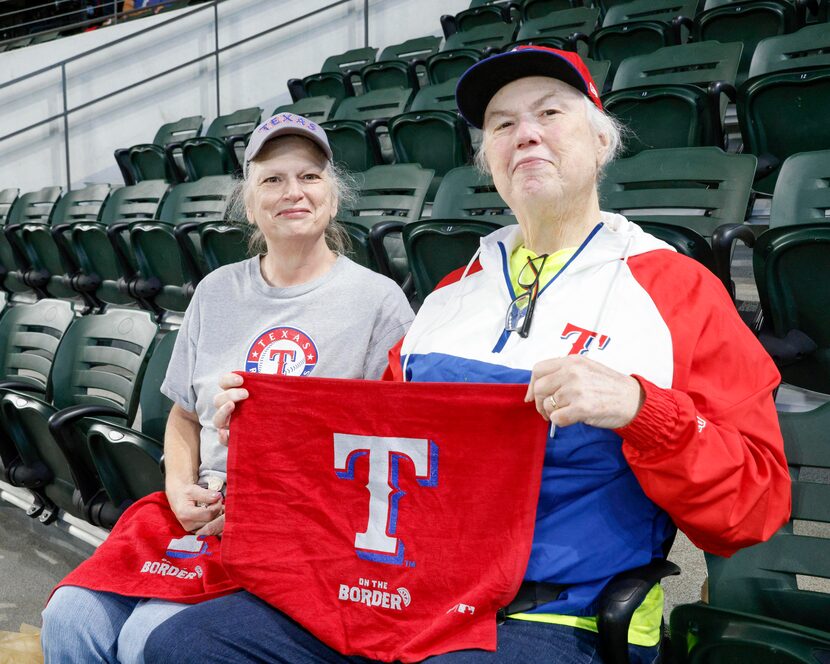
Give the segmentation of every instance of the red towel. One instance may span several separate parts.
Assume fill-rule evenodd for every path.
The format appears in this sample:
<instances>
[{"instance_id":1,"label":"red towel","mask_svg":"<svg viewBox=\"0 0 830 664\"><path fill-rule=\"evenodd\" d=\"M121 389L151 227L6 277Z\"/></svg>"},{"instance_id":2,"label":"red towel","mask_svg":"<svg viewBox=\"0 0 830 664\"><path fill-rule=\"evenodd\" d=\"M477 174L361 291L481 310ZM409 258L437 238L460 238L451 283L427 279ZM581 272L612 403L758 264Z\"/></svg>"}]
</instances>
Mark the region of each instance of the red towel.
<instances>
[{"instance_id":1,"label":"red towel","mask_svg":"<svg viewBox=\"0 0 830 664\"><path fill-rule=\"evenodd\" d=\"M232 421L222 559L230 577L301 624L338 652L387 661L415 662L432 655L468 648L496 650L496 612L516 595L529 557L546 439L546 424L531 404L522 403L526 385L417 384L245 374L245 386L251 395L238 409Z\"/></svg>"},{"instance_id":2,"label":"red towel","mask_svg":"<svg viewBox=\"0 0 830 664\"><path fill-rule=\"evenodd\" d=\"M65 584L134 597L146 597L193 604L231 593L240 589L226 574L220 561L220 539L214 536L197 537L184 530L174 515L164 493L156 492L131 505L120 518L106 540L89 559L85 561L60 582L53 591Z\"/></svg>"}]
</instances>

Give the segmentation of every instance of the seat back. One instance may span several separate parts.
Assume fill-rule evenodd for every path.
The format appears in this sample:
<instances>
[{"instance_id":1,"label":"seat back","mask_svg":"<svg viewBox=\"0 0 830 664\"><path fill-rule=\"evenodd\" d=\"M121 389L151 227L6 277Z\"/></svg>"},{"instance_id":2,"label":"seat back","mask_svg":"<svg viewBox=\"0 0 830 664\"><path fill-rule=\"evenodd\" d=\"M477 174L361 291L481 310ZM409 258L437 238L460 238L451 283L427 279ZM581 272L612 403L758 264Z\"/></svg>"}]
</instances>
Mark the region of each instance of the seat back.
<instances>
[{"instance_id":1,"label":"seat back","mask_svg":"<svg viewBox=\"0 0 830 664\"><path fill-rule=\"evenodd\" d=\"M654 86L689 84L704 87L715 81L723 81L734 84L738 69L742 48L740 43L720 43L713 41L663 47L653 53L631 57L623 61L617 70L613 84L613 90Z\"/></svg>"},{"instance_id":2,"label":"seat back","mask_svg":"<svg viewBox=\"0 0 830 664\"><path fill-rule=\"evenodd\" d=\"M3 379L29 384L36 391L45 393L54 356L61 339L74 318L74 313L70 303L62 300L44 299L32 304L22 304L9 308L0 319L0 375Z\"/></svg>"},{"instance_id":3,"label":"seat back","mask_svg":"<svg viewBox=\"0 0 830 664\"><path fill-rule=\"evenodd\" d=\"M586 7L580 7L573 9L567 9L550 13L546 13L534 18L528 18L523 22L516 35L517 43L530 43L541 44L546 40L556 40L560 45L573 33L591 34L597 26L599 15L599 10ZM523 6L527 8L528 2Z\"/></svg>"},{"instance_id":4,"label":"seat back","mask_svg":"<svg viewBox=\"0 0 830 664\"><path fill-rule=\"evenodd\" d=\"M29 223L39 223L46 224L50 223L51 218L62 191L61 187L55 186L53 187L45 187L38 191L25 193L21 195L9 214L6 225Z\"/></svg>"},{"instance_id":5,"label":"seat back","mask_svg":"<svg viewBox=\"0 0 830 664\"><path fill-rule=\"evenodd\" d=\"M58 410L76 405L91 404L111 406L122 410L130 421L134 418L139 404L137 387L141 381L157 330L157 326L148 312L122 309L110 309L106 313L78 318L65 334L56 354L46 397Z\"/></svg>"},{"instance_id":6,"label":"seat back","mask_svg":"<svg viewBox=\"0 0 830 664\"><path fill-rule=\"evenodd\" d=\"M360 69L363 66L375 61L378 49L373 47L363 47L346 51L340 54L329 56L324 62L319 72L333 72L344 73Z\"/></svg>"},{"instance_id":7,"label":"seat back","mask_svg":"<svg viewBox=\"0 0 830 664\"><path fill-rule=\"evenodd\" d=\"M287 112L302 116L318 123L326 122L331 118L339 101L333 97L323 96L313 96L301 99L294 103L280 106L274 109L272 115L276 115L283 112Z\"/></svg>"},{"instance_id":8,"label":"seat back","mask_svg":"<svg viewBox=\"0 0 830 664\"><path fill-rule=\"evenodd\" d=\"M608 165L599 187L601 209L626 215L631 221L655 222L690 228L708 239L717 227L726 223L742 223L745 218L757 160L751 155L726 154L718 148L701 147L643 151L631 158L618 160Z\"/></svg>"},{"instance_id":9,"label":"seat back","mask_svg":"<svg viewBox=\"0 0 830 664\"><path fill-rule=\"evenodd\" d=\"M737 1L717 0L706 4L706 10L699 15L696 22L696 39L700 41L741 42L744 48L742 54L737 82L741 84L747 77L755 49L760 41L766 38L791 32L797 28L795 5L787 0L741 0Z\"/></svg>"},{"instance_id":10,"label":"seat back","mask_svg":"<svg viewBox=\"0 0 830 664\"><path fill-rule=\"evenodd\" d=\"M163 124L159 127L153 140L153 144L164 147L172 143L177 143L200 135L203 123L203 117L199 115L182 118L175 122Z\"/></svg>"},{"instance_id":11,"label":"seat back","mask_svg":"<svg viewBox=\"0 0 830 664\"><path fill-rule=\"evenodd\" d=\"M798 225L808 223L830 223L830 162L830 150L819 150L792 155L784 162L778 178L770 212L770 228Z\"/></svg>"},{"instance_id":12,"label":"seat back","mask_svg":"<svg viewBox=\"0 0 830 664\"><path fill-rule=\"evenodd\" d=\"M825 221L815 223L805 223L770 228L757 239L753 252L753 268L764 318L776 337L783 338L793 330L798 330L814 342L816 348L812 352L808 349L780 368L784 381L807 389L830 394L830 290L826 285L830 275L830 224Z\"/></svg>"},{"instance_id":13,"label":"seat back","mask_svg":"<svg viewBox=\"0 0 830 664\"><path fill-rule=\"evenodd\" d=\"M504 21L504 15L502 9L502 5L492 4L488 4L477 7L464 10L455 15L455 23L458 31L464 31L487 25L496 24Z\"/></svg>"},{"instance_id":14,"label":"seat back","mask_svg":"<svg viewBox=\"0 0 830 664\"><path fill-rule=\"evenodd\" d=\"M386 119L404 112L408 109L414 94L414 90L403 88L385 88L366 93L357 97L345 98L338 107L334 117L335 120L356 120L367 121L377 119Z\"/></svg>"},{"instance_id":15,"label":"seat back","mask_svg":"<svg viewBox=\"0 0 830 664\"><path fill-rule=\"evenodd\" d=\"M830 429L830 403L811 411L798 413L780 413L779 417L792 483L792 519L768 541L739 551L728 560L707 554L710 604L717 607L775 618L792 624L824 631L830 637L826 613L830 608L830 594L799 588L798 575L830 579L830 539L821 536L819 528L813 527L814 534L806 534L810 529L808 523L799 528L795 521L830 524L830 483L826 480L830 469L830 447L827 443Z\"/></svg>"},{"instance_id":16,"label":"seat back","mask_svg":"<svg viewBox=\"0 0 830 664\"><path fill-rule=\"evenodd\" d=\"M358 224L367 229L382 221L399 221L406 223L419 219L433 172L414 164L398 164L376 166L356 176L359 183L359 197L348 209L338 209L337 220Z\"/></svg>"},{"instance_id":17,"label":"seat back","mask_svg":"<svg viewBox=\"0 0 830 664\"><path fill-rule=\"evenodd\" d=\"M457 85L457 77L441 83L427 85L419 90L415 96L410 107L410 111L439 110L443 110L457 112L457 106L455 96L455 89Z\"/></svg>"},{"instance_id":18,"label":"seat back","mask_svg":"<svg viewBox=\"0 0 830 664\"><path fill-rule=\"evenodd\" d=\"M483 174L472 166L464 166L449 171L444 177L435 198L432 211L432 220L454 220L467 219L504 225L515 223L515 216L495 189L491 178Z\"/></svg>"},{"instance_id":19,"label":"seat back","mask_svg":"<svg viewBox=\"0 0 830 664\"><path fill-rule=\"evenodd\" d=\"M221 266L241 261L249 257L248 241L251 234L250 226L244 223L228 221L224 222L210 222L200 225L199 231L200 241L208 272L214 270Z\"/></svg>"},{"instance_id":20,"label":"seat back","mask_svg":"<svg viewBox=\"0 0 830 664\"><path fill-rule=\"evenodd\" d=\"M520 4L520 10L523 22L566 12L575 8L582 8L578 5L587 4L580 1L575 2L571 0L522 0ZM590 34L592 29L585 33Z\"/></svg>"},{"instance_id":21,"label":"seat back","mask_svg":"<svg viewBox=\"0 0 830 664\"><path fill-rule=\"evenodd\" d=\"M484 53L476 48L460 48L447 51L441 51L428 58L426 63L427 77L431 84L437 84L452 80L457 80L466 70L484 57Z\"/></svg>"},{"instance_id":22,"label":"seat back","mask_svg":"<svg viewBox=\"0 0 830 664\"><path fill-rule=\"evenodd\" d=\"M830 37L826 25L816 25L806 27L794 33L764 39L758 45L753 56L749 74L750 78L777 72L827 67L830 62Z\"/></svg>"},{"instance_id":23,"label":"seat back","mask_svg":"<svg viewBox=\"0 0 830 664\"><path fill-rule=\"evenodd\" d=\"M17 199L19 194L19 190L15 188L8 188L0 191L0 226L5 226L11 208Z\"/></svg>"},{"instance_id":24,"label":"seat back","mask_svg":"<svg viewBox=\"0 0 830 664\"><path fill-rule=\"evenodd\" d=\"M436 36L427 36L423 37L410 39L400 43L388 46L382 50L376 61L402 60L409 62L416 60L422 60L438 51L441 42L441 38Z\"/></svg>"},{"instance_id":25,"label":"seat back","mask_svg":"<svg viewBox=\"0 0 830 664\"><path fill-rule=\"evenodd\" d=\"M228 114L217 116L211 123L205 135L209 137L222 139L233 136L249 136L258 125L261 119L262 109L258 107L252 107L238 110Z\"/></svg>"},{"instance_id":26,"label":"seat back","mask_svg":"<svg viewBox=\"0 0 830 664\"><path fill-rule=\"evenodd\" d=\"M478 26L461 32L457 32L446 39L442 52L458 49L473 49L482 50L488 47L500 48L512 41L517 30L517 24L503 23L492 23Z\"/></svg>"},{"instance_id":27,"label":"seat back","mask_svg":"<svg viewBox=\"0 0 830 664\"><path fill-rule=\"evenodd\" d=\"M604 28L617 25L627 25L631 26L637 22L644 21L651 21L669 23L678 16L683 16L691 19L695 17L697 6L697 0L635 0L628 2L612 5L605 13L602 26Z\"/></svg>"}]
</instances>

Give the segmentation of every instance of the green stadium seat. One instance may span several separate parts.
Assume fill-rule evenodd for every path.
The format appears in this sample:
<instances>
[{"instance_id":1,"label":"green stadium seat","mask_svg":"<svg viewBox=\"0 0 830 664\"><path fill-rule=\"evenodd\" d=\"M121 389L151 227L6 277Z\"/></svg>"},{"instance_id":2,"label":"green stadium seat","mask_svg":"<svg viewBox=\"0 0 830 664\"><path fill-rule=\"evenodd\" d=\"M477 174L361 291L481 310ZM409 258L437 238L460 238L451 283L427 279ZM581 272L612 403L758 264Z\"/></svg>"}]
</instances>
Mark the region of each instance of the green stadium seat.
<instances>
[{"instance_id":1,"label":"green stadium seat","mask_svg":"<svg viewBox=\"0 0 830 664\"><path fill-rule=\"evenodd\" d=\"M138 405L138 390L158 328L148 312L113 308L105 313L78 318L67 330L56 352L45 394L39 397L10 389L4 391L0 404L7 431L19 454L20 462L12 479L26 479L18 485L38 490L46 501L41 518L46 521L55 516L56 508L98 526L111 528L121 511L109 502L91 459L82 422L74 425L74 419L79 412L89 416L99 413L128 422L133 421ZM69 426L63 426L63 420L73 420Z\"/></svg>"},{"instance_id":2,"label":"green stadium seat","mask_svg":"<svg viewBox=\"0 0 830 664\"><path fill-rule=\"evenodd\" d=\"M661 224L690 229L713 244L715 272L730 293L734 294L730 267L733 244L737 239L751 245L755 237L749 227L743 224L747 212L756 161L752 155L728 154L716 147L699 147L643 151L630 158L617 160L608 165L599 186L601 209L622 214L635 223L649 222L649 232L669 242L677 238L678 228L672 228L666 234L657 232ZM676 247L688 255L696 243L694 234Z\"/></svg>"},{"instance_id":3,"label":"green stadium seat","mask_svg":"<svg viewBox=\"0 0 830 664\"><path fill-rule=\"evenodd\" d=\"M478 249L480 239L502 226L492 222L467 220L449 221L433 221L427 218L407 224L403 228L402 235L408 263L412 275L416 301L421 303L445 276L458 268L466 265Z\"/></svg>"},{"instance_id":4,"label":"green stadium seat","mask_svg":"<svg viewBox=\"0 0 830 664\"><path fill-rule=\"evenodd\" d=\"M788 158L781 169L770 211L770 228L757 239L753 254L754 272L764 318L760 339L778 364L784 381L803 388L830 394L830 289L825 285L830 274L830 190L826 185L830 176L830 150L796 154Z\"/></svg>"},{"instance_id":5,"label":"green stadium seat","mask_svg":"<svg viewBox=\"0 0 830 664\"><path fill-rule=\"evenodd\" d=\"M305 117L318 123L322 123L331 119L338 104L338 100L332 97L320 96L314 97L306 97L290 104L283 105L274 109L272 116L284 112L291 113Z\"/></svg>"},{"instance_id":6,"label":"green stadium seat","mask_svg":"<svg viewBox=\"0 0 830 664\"><path fill-rule=\"evenodd\" d=\"M355 257L359 259L365 255L368 267L373 268L402 284L409 273L402 242L399 234L402 226L420 217L433 174L431 170L425 169L413 164L398 164L374 167L357 176L360 183L358 199L351 207L338 210L337 220L345 225L356 247Z\"/></svg>"},{"instance_id":7,"label":"green stadium seat","mask_svg":"<svg viewBox=\"0 0 830 664\"><path fill-rule=\"evenodd\" d=\"M488 25L511 22L510 8L508 4L498 4L492 3L475 7L471 7L454 15L445 15L441 17L441 21L445 36L448 37L455 32L461 32Z\"/></svg>"},{"instance_id":8,"label":"green stadium seat","mask_svg":"<svg viewBox=\"0 0 830 664\"><path fill-rule=\"evenodd\" d=\"M207 176L242 173L239 159L252 132L260 123L262 110L259 106L238 110L226 115L218 116L210 125L205 135L183 141L181 145L182 156L188 181L193 182Z\"/></svg>"},{"instance_id":9,"label":"green stadium seat","mask_svg":"<svg viewBox=\"0 0 830 664\"><path fill-rule=\"evenodd\" d=\"M757 155L759 162L759 171L755 186L757 191L770 195L773 191L780 167L786 158L795 153L830 148L830 125L825 118L827 105L830 100L830 32L825 24L804 27L796 33L763 39L758 45L753 58L748 80L738 89L737 110L745 151Z\"/></svg>"},{"instance_id":10,"label":"green stadium seat","mask_svg":"<svg viewBox=\"0 0 830 664\"><path fill-rule=\"evenodd\" d=\"M586 7L580 7L573 9L567 9L540 16L536 18L528 18L523 21L516 35L516 41L506 46L505 51L520 45L538 45L570 50L569 38L575 33L590 34L596 29L598 21L599 11ZM580 54L587 55L587 48Z\"/></svg>"},{"instance_id":11,"label":"green stadium seat","mask_svg":"<svg viewBox=\"0 0 830 664\"><path fill-rule=\"evenodd\" d=\"M426 200L432 201L442 178L449 170L470 163L472 156L472 144L468 126L458 114L454 94L456 81L452 80L441 84L427 86L418 91L409 112L392 118L388 121L388 131L396 163L415 163L434 171L435 175Z\"/></svg>"},{"instance_id":12,"label":"green stadium seat","mask_svg":"<svg viewBox=\"0 0 830 664\"><path fill-rule=\"evenodd\" d=\"M18 232L24 225L49 225L56 205L62 191L60 187L45 187L38 191L22 194L9 211L0 241L0 262L8 268L1 287L9 294L22 293L32 293L32 289L24 280L24 273L31 268L26 248L19 243Z\"/></svg>"},{"instance_id":13,"label":"green stadium seat","mask_svg":"<svg viewBox=\"0 0 830 664\"><path fill-rule=\"evenodd\" d=\"M450 35L446 40L443 49L426 60L427 75L430 83L435 84L459 77L473 64L492 52L498 51L513 41L517 30L517 25L510 23L494 23L480 26Z\"/></svg>"},{"instance_id":14,"label":"green stadium seat","mask_svg":"<svg viewBox=\"0 0 830 664\"><path fill-rule=\"evenodd\" d=\"M409 88L382 88L359 96L346 98L339 105L333 120L322 124L326 132L336 162L341 164L352 171L363 171L392 159L391 146L384 144L386 136L380 137L372 129L385 124L388 119L407 111L416 92Z\"/></svg>"},{"instance_id":15,"label":"green stadium seat","mask_svg":"<svg viewBox=\"0 0 830 664\"><path fill-rule=\"evenodd\" d=\"M737 78L737 85L742 84L746 80L755 49L760 41L765 38L792 32L803 24L803 19L799 21L794 3L789 0L708 0L705 5L705 10L698 16L694 33L696 41L741 42L744 46Z\"/></svg>"},{"instance_id":16,"label":"green stadium seat","mask_svg":"<svg viewBox=\"0 0 830 664\"><path fill-rule=\"evenodd\" d=\"M427 84L425 60L439 51L441 37L429 36L409 40L387 47L382 51L376 62L365 65L360 71L360 76L364 92L390 87L410 87L416 89Z\"/></svg>"},{"instance_id":17,"label":"green stadium seat","mask_svg":"<svg viewBox=\"0 0 830 664\"><path fill-rule=\"evenodd\" d=\"M589 41L589 54L591 58L611 61L612 76L623 59L630 57L650 53L664 46L677 45L685 42L689 31L696 10L697 0L636 0L608 8L603 20L603 27L592 34Z\"/></svg>"},{"instance_id":18,"label":"green stadium seat","mask_svg":"<svg viewBox=\"0 0 830 664\"><path fill-rule=\"evenodd\" d=\"M174 184L184 179L184 165L181 158L181 142L199 136L202 129L203 116L189 116L172 123L163 124L158 130L151 144L140 144L127 148L115 149L115 158L127 186L145 180L163 179Z\"/></svg>"},{"instance_id":19,"label":"green stadium seat","mask_svg":"<svg viewBox=\"0 0 830 664\"><path fill-rule=\"evenodd\" d=\"M371 47L365 47L350 50L340 54L331 56L326 59L319 73L308 76L302 79L291 79L287 84L295 102L304 96L329 96L341 101L345 98L356 95L355 84L359 84L358 72L364 66L375 61L378 49Z\"/></svg>"},{"instance_id":20,"label":"green stadium seat","mask_svg":"<svg viewBox=\"0 0 830 664\"><path fill-rule=\"evenodd\" d=\"M587 7L590 3L579 0L519 0L518 5L523 25L527 21L546 17L550 17L554 14L571 10Z\"/></svg>"},{"instance_id":21,"label":"green stadium seat","mask_svg":"<svg viewBox=\"0 0 830 664\"><path fill-rule=\"evenodd\" d=\"M42 396L46 391L54 356L62 337L75 317L71 304L67 301L44 299L31 304L20 304L9 308L0 319L0 395L6 390ZM38 488L29 481L32 470L22 463L18 452L8 435L8 428L0 411L0 478L13 485L28 487L36 499L29 515L38 517L47 501Z\"/></svg>"},{"instance_id":22,"label":"green stadium seat","mask_svg":"<svg viewBox=\"0 0 830 664\"><path fill-rule=\"evenodd\" d=\"M660 48L653 53L627 58L619 66L611 92L603 96L603 103L607 111L616 116L631 132L631 138L626 142L624 156L631 156L645 149L704 146L708 145L724 147L725 135L723 125L728 99L736 99L734 84L742 46L738 43L701 42Z\"/></svg>"},{"instance_id":23,"label":"green stadium seat","mask_svg":"<svg viewBox=\"0 0 830 664\"><path fill-rule=\"evenodd\" d=\"M107 304L126 305L136 301L129 295L127 285L130 280L136 278L138 270L129 240L129 224L139 220L153 220L158 218L161 205L170 187L165 180L146 180L137 184L115 189L105 202L99 220L74 221L68 230L69 243L73 247L79 270L72 280L72 288L78 292L90 296L103 305Z\"/></svg>"},{"instance_id":24,"label":"green stadium seat","mask_svg":"<svg viewBox=\"0 0 830 664\"><path fill-rule=\"evenodd\" d=\"M475 166L464 166L452 170L444 177L435 198L430 219L434 221L456 221L468 219L472 221L482 221L502 225L515 224L515 216L496 190L491 177L483 174Z\"/></svg>"},{"instance_id":25,"label":"green stadium seat","mask_svg":"<svg viewBox=\"0 0 830 664\"><path fill-rule=\"evenodd\" d=\"M142 379L139 396L140 430L110 422L101 417L106 414L103 409L96 412L94 418L83 420L87 443L92 461L109 502L120 512L139 499L151 493L164 490L164 478L160 464L163 454L163 443L166 424L173 402L160 392L160 386L164 380L178 331L172 331L163 335L155 344ZM84 415L82 411L73 418L64 418L63 427L76 426ZM117 410L111 414L117 418Z\"/></svg>"},{"instance_id":26,"label":"green stadium seat","mask_svg":"<svg viewBox=\"0 0 830 664\"><path fill-rule=\"evenodd\" d=\"M706 555L709 578L709 603L679 605L670 616L672 650L676 664L818 664L830 660L830 594L801 587L799 576L830 579L830 539L821 536L821 529L830 523L830 485L826 482L830 467L830 447L827 443L830 429L830 403L813 410L800 413L781 413L779 417L792 481L792 519L768 541L740 550L729 559ZM802 522L814 522L814 534L806 534Z\"/></svg>"},{"instance_id":27,"label":"green stadium seat","mask_svg":"<svg viewBox=\"0 0 830 664\"><path fill-rule=\"evenodd\" d=\"M7 227L8 232L14 235L14 242L23 250L28 268L23 273L23 281L43 297L73 298L79 294L72 288L72 280L79 271L78 261L68 234L71 225L78 222L97 222L104 204L111 191L110 184L96 184L67 192L56 204L50 220L27 221L14 227ZM87 295L85 299L87 306L94 306L95 301Z\"/></svg>"},{"instance_id":28,"label":"green stadium seat","mask_svg":"<svg viewBox=\"0 0 830 664\"><path fill-rule=\"evenodd\" d=\"M208 273L222 266L241 261L251 256L248 244L251 233L250 226L247 222L220 221L216 222L207 222L200 224L198 229L203 257Z\"/></svg>"},{"instance_id":29,"label":"green stadium seat","mask_svg":"<svg viewBox=\"0 0 830 664\"><path fill-rule=\"evenodd\" d=\"M205 177L193 183L183 183L173 187L165 199L158 220L149 221L139 220L129 224L130 243L134 251L138 270L137 276L128 283L129 292L133 298L151 308L158 317L166 311L184 311L199 280L206 271L199 243L198 230L201 223L223 220L228 199L236 187L236 180L230 175Z\"/></svg>"}]
</instances>

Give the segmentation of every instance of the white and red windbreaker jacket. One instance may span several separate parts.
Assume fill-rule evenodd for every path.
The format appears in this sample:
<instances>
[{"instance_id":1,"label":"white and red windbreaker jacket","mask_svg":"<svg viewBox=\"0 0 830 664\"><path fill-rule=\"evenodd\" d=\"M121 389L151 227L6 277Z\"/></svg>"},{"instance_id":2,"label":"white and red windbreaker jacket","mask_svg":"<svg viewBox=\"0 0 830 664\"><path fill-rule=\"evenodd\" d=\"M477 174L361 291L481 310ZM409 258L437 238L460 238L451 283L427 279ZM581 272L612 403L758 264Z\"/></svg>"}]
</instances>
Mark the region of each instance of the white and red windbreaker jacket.
<instances>
[{"instance_id":1,"label":"white and red windbreaker jacket","mask_svg":"<svg viewBox=\"0 0 830 664\"><path fill-rule=\"evenodd\" d=\"M663 555L661 546L676 525L700 548L723 556L770 537L790 516L790 482L772 392L781 379L776 367L738 315L721 282L698 262L681 255L621 216L602 212L601 221L557 276L540 291L528 339L504 331L505 313L514 295L508 272L509 255L522 239L517 225L503 228L482 239L479 259L466 270L453 273L425 301L406 337L391 351L388 378L411 381L527 383L536 361L580 353L639 380L647 395L639 415L624 429L610 431L579 424L558 428L548 441L532 551L525 579L569 584L558 600L537 609L544 612L593 616L597 595L612 576Z\"/></svg>"}]
</instances>

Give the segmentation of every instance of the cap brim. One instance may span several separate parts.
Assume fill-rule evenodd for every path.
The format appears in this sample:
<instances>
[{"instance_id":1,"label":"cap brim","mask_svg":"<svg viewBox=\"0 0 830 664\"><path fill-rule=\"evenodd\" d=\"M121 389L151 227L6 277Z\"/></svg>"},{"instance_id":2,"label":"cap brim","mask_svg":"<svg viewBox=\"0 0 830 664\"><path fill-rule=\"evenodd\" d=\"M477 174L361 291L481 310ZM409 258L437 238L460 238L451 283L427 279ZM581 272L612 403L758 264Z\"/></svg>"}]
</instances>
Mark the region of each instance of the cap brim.
<instances>
[{"instance_id":1,"label":"cap brim","mask_svg":"<svg viewBox=\"0 0 830 664\"><path fill-rule=\"evenodd\" d=\"M466 71L459 80L456 89L456 103L461 114L468 123L477 128L482 128L485 110L493 96L505 85L517 79L532 76L545 76L560 80L589 95L585 81L573 65L560 56L550 52L541 52L529 49L511 51L489 57L479 62Z\"/></svg>"}]
</instances>

